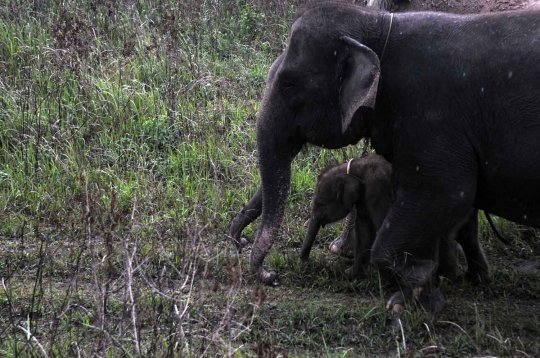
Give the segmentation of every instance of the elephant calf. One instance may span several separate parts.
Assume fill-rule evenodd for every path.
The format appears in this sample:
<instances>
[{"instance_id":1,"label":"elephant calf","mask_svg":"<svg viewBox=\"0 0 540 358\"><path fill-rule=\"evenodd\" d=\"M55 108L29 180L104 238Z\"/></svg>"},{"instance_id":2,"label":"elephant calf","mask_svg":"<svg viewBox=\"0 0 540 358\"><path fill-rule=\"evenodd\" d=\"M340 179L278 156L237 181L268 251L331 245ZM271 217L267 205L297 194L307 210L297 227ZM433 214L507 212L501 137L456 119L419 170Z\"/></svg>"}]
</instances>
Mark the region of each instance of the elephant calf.
<instances>
[{"instance_id":1,"label":"elephant calf","mask_svg":"<svg viewBox=\"0 0 540 358\"><path fill-rule=\"evenodd\" d=\"M382 156L374 154L366 157L355 159L343 164L328 167L319 176L313 202L313 207L307 234L301 249L300 257L304 261L308 259L312 246L320 227L340 220L346 217L352 209L356 206L357 215L354 229L356 238L353 267L347 270L347 274L351 279L363 274L370 260L371 248L376 237L376 233L384 221L392 200L391 174L392 166ZM479 245L478 239L477 216L475 209L458 231L447 236L445 240L440 240L438 274L453 280L457 277L457 271L454 236L463 248L468 264L467 276L472 280L489 281L489 270L487 261Z\"/></svg>"}]
</instances>

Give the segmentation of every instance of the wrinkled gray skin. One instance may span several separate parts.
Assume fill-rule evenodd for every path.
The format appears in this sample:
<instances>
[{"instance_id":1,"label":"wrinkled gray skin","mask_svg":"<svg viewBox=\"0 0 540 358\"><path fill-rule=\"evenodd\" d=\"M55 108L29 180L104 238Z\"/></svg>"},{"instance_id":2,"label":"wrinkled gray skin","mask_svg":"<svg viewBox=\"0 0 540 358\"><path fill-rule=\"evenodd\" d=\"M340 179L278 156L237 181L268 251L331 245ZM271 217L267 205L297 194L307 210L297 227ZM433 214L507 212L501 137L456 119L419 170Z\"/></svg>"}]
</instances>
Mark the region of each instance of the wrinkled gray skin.
<instances>
[{"instance_id":1,"label":"wrinkled gray skin","mask_svg":"<svg viewBox=\"0 0 540 358\"><path fill-rule=\"evenodd\" d=\"M303 12L292 25L288 47L275 61L270 70L257 124L257 143L261 176L262 220L253 245L250 263L251 270L263 283L274 284L278 274L264 270L263 262L280 228L289 191L291 162L306 142L329 148L339 148L356 143L363 137L370 137L375 150L393 164L393 201L373 246L371 259L388 283L396 282L407 298L420 291L416 298L428 309L441 306L432 302L443 299L435 284L440 238L456 232L474 211L473 206L510 220L540 228L540 79L540 11L460 15L433 13L407 13L393 14L371 11L349 4L317 4ZM389 308L401 301L402 293L391 297Z\"/></svg>"},{"instance_id":2,"label":"wrinkled gray skin","mask_svg":"<svg viewBox=\"0 0 540 358\"><path fill-rule=\"evenodd\" d=\"M381 156L374 154L365 157L351 160L349 174L347 174L347 163L331 166L327 168L319 175L315 191L307 235L302 246L300 257L304 262L308 259L312 246L320 228L343 219L355 206L357 213L353 233L355 242L354 266L346 271L351 280L365 274L365 268L369 265L371 251L376 235L385 218L392 201L391 172L392 166ZM457 232L455 240L462 245L468 264L467 278L485 283L490 281L488 264L478 242L477 214L475 210L470 216L468 221ZM441 240L439 248L439 263L438 274L452 281L456 279L458 273L454 238L448 237Z\"/></svg>"}]
</instances>

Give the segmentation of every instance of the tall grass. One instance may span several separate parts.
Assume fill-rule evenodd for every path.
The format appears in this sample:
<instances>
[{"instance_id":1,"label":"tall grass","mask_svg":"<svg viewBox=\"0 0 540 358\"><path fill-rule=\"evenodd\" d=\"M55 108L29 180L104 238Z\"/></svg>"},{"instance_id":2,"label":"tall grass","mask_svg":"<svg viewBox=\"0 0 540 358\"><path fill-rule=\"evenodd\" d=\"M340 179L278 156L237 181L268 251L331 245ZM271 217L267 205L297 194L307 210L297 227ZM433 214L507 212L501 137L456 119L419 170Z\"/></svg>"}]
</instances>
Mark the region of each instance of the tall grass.
<instances>
[{"instance_id":1,"label":"tall grass","mask_svg":"<svg viewBox=\"0 0 540 358\"><path fill-rule=\"evenodd\" d=\"M218 334L233 319L224 307L230 307L239 287L242 268L237 259L221 254L231 249L224 234L232 213L255 191L258 181L254 136L254 124L267 69L285 43L288 19L294 16L295 3L252 1L99 1L38 1L26 4L11 2L0 6L0 118L1 165L0 169L2 254L0 263L2 282L0 332L0 355L139 355L172 356L206 351L231 353L231 330ZM222 298L219 308L206 309L193 286L216 285L234 280L227 293L214 293ZM303 189L313 187L307 177L297 183Z\"/></svg>"}]
</instances>

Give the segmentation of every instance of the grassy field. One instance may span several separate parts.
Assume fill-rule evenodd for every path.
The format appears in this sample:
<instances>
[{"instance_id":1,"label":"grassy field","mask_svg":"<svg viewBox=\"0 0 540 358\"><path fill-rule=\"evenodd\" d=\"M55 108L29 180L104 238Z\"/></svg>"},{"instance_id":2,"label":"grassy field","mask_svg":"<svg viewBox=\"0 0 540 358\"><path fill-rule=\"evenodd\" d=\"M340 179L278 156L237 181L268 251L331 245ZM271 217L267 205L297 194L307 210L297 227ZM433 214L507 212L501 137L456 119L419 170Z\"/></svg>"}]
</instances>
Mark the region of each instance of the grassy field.
<instances>
[{"instance_id":1,"label":"grassy field","mask_svg":"<svg viewBox=\"0 0 540 358\"><path fill-rule=\"evenodd\" d=\"M448 304L435 318L411 306L398 321L387 314L384 307L387 294L375 271L363 282L347 282L342 271L352 263L327 253L326 246L339 231L338 225L322 230L309 264L301 265L298 255L318 171L328 164L341 162L360 153L361 146L331 151L307 146L295 161L289 205L279 241L265 262L280 273L280 287L261 287L248 273L249 248L239 255L227 238L229 221L255 191L259 182L254 129L267 70L284 45L299 2L280 0L143 0L109 1L44 0L29 2L5 1L0 6L0 357L138 357L223 356L434 357L495 356L540 357L540 282L536 233L498 218L497 224L515 246L509 249L493 238L483 219L480 233L493 268L494 284L476 288L465 282L442 285ZM246 228L245 235L252 238L257 225Z\"/></svg>"}]
</instances>

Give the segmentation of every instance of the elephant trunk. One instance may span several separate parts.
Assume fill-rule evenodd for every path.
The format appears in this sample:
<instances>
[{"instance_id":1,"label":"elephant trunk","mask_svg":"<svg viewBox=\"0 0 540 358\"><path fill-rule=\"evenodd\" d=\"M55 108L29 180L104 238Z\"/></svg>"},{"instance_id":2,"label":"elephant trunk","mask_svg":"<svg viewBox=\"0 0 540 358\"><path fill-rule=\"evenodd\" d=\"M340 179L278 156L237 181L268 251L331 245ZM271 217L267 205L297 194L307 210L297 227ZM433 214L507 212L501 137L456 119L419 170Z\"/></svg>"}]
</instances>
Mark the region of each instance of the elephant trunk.
<instances>
[{"instance_id":1,"label":"elephant trunk","mask_svg":"<svg viewBox=\"0 0 540 358\"><path fill-rule=\"evenodd\" d=\"M309 222L308 232L303 243L302 248L300 253L300 257L302 261L307 261L309 257L311 249L319 230L321 225L318 220L314 217L312 217Z\"/></svg>"},{"instance_id":2,"label":"elephant trunk","mask_svg":"<svg viewBox=\"0 0 540 358\"><path fill-rule=\"evenodd\" d=\"M283 217L290 186L291 164L293 159L298 153L303 143L297 140L288 128L276 128L276 123L282 123L282 119L274 113L271 117L265 115L268 109L263 107L257 126L257 144L261 177L262 197L262 211L261 224L258 230L252 249L250 261L251 272L261 281L266 284L272 285L276 284L277 273L273 272L267 272L263 267L264 260L273 243L281 224Z\"/></svg>"}]
</instances>

